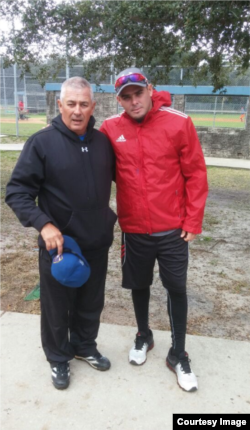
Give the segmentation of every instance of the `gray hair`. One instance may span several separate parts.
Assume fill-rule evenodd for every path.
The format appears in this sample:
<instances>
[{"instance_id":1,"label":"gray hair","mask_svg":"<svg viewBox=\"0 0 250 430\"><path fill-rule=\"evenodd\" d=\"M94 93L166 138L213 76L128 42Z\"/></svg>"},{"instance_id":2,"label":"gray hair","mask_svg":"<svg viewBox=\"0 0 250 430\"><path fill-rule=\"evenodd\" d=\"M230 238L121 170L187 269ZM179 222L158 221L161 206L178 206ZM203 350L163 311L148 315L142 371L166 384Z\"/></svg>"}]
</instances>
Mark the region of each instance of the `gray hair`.
<instances>
[{"instance_id":1,"label":"gray hair","mask_svg":"<svg viewBox=\"0 0 250 430\"><path fill-rule=\"evenodd\" d=\"M94 100L94 97L92 88L90 83L85 79L81 77L73 77L64 81L61 87L60 98L61 102L62 101L65 94L66 89L69 87L77 89L89 88L90 92L90 96L92 101Z\"/></svg>"}]
</instances>

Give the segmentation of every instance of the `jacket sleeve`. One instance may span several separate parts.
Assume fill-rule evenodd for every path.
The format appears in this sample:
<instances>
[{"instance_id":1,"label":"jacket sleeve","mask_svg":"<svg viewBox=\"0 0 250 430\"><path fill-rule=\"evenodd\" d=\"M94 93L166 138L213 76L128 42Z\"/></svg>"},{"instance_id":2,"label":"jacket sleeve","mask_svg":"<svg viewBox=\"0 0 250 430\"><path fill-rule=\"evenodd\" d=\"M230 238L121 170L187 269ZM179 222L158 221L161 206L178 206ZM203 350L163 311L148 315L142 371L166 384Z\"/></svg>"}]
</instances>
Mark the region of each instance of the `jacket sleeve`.
<instances>
[{"instance_id":1,"label":"jacket sleeve","mask_svg":"<svg viewBox=\"0 0 250 430\"><path fill-rule=\"evenodd\" d=\"M181 144L179 149L180 153L180 159L181 171L184 177L185 183L185 198L186 216L182 227L185 231L196 234L202 233L202 222L204 215L205 205L208 192L207 171L204 157L197 133L193 124L189 117L185 123L186 128L180 140Z\"/></svg>"},{"instance_id":2,"label":"jacket sleeve","mask_svg":"<svg viewBox=\"0 0 250 430\"><path fill-rule=\"evenodd\" d=\"M106 127L106 121L104 121L101 125L99 129L99 131L103 133L109 138L109 137Z\"/></svg>"},{"instance_id":3,"label":"jacket sleeve","mask_svg":"<svg viewBox=\"0 0 250 430\"><path fill-rule=\"evenodd\" d=\"M109 140L110 141L110 138L105 125L106 125L106 121L104 121L100 127L99 131L106 135L106 136ZM114 161L113 175L112 178L113 182L117 183L116 182L116 167L115 160ZM115 153L114 152L112 148L113 154ZM115 155L114 156L114 160L115 159ZM111 143L111 141L110 144L112 147Z\"/></svg>"},{"instance_id":4,"label":"jacket sleeve","mask_svg":"<svg viewBox=\"0 0 250 430\"><path fill-rule=\"evenodd\" d=\"M36 144L39 137L31 137L26 143L21 153L6 189L6 202L14 212L21 223L25 227L33 227L40 232L44 225L49 222L52 222L48 216L37 206L36 199L39 195L40 190L44 180L44 170L46 159L39 152Z\"/></svg>"}]
</instances>

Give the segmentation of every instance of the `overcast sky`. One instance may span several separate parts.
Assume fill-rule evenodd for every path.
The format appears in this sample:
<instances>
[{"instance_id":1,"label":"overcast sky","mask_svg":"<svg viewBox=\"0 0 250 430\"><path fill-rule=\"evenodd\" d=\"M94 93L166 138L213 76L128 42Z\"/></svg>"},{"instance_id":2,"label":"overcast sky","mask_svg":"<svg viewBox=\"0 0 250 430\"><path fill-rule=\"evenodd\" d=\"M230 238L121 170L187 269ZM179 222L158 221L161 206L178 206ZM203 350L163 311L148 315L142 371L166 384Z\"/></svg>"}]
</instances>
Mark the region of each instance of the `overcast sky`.
<instances>
[{"instance_id":1,"label":"overcast sky","mask_svg":"<svg viewBox=\"0 0 250 430\"><path fill-rule=\"evenodd\" d=\"M0 33L5 31L9 29L9 30L12 29L12 23L6 20L4 17L0 17ZM54 2L59 4L60 3L64 2L65 3L73 3L78 0L54 0ZM16 29L20 29L21 27L21 23L16 18L15 21L15 27ZM22 0L24 4L28 4L31 2L28 0ZM17 0L19 1L21 0Z\"/></svg>"}]
</instances>

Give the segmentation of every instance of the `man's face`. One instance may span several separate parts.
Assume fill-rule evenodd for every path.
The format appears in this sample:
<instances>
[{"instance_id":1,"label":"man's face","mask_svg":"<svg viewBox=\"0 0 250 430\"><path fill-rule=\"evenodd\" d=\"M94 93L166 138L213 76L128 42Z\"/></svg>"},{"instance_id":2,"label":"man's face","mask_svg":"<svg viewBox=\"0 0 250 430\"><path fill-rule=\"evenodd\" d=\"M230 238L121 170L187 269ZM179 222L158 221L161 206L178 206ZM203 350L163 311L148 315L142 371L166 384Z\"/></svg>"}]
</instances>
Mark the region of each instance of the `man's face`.
<instances>
[{"instance_id":1,"label":"man's face","mask_svg":"<svg viewBox=\"0 0 250 430\"><path fill-rule=\"evenodd\" d=\"M152 101L151 97L153 92L152 86L150 84L146 87L142 87L135 85L127 86L121 93L117 98L118 102L124 109L129 116L138 121L142 120L152 107Z\"/></svg>"},{"instance_id":2,"label":"man's face","mask_svg":"<svg viewBox=\"0 0 250 430\"><path fill-rule=\"evenodd\" d=\"M95 106L95 102L92 102L89 88L78 88L66 87L63 99L62 101L58 100L58 104L62 119L64 123L70 130L74 132L78 135L82 135L86 132L88 123L91 115L93 114Z\"/></svg>"}]
</instances>

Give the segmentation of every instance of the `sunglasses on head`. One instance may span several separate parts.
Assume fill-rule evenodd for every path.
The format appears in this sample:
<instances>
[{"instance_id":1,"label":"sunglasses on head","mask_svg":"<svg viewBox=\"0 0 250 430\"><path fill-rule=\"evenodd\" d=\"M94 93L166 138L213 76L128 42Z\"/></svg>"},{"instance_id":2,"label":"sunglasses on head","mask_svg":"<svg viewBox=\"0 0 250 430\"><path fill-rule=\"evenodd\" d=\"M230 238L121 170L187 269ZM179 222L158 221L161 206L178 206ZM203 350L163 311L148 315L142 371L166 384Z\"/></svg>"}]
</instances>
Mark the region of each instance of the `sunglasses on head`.
<instances>
[{"instance_id":1,"label":"sunglasses on head","mask_svg":"<svg viewBox=\"0 0 250 430\"><path fill-rule=\"evenodd\" d=\"M126 75L128 76L123 76L117 79L115 83L115 89L117 89L130 81L131 82L135 83L138 82L143 82L147 83L147 79L143 75L138 73L133 73L135 74Z\"/></svg>"}]
</instances>

